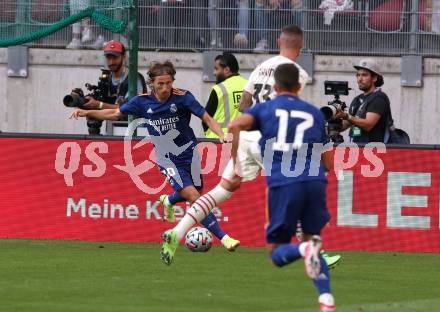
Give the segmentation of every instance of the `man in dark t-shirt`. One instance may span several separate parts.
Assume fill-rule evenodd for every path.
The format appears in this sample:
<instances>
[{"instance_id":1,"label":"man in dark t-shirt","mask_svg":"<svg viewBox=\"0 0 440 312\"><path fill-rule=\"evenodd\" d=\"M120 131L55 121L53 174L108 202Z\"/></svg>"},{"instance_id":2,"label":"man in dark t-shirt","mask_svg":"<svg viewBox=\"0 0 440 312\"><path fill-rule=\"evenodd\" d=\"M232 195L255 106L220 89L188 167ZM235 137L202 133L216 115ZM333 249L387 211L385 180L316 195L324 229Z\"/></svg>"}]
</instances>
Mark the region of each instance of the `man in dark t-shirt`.
<instances>
[{"instance_id":1,"label":"man in dark t-shirt","mask_svg":"<svg viewBox=\"0 0 440 312\"><path fill-rule=\"evenodd\" d=\"M336 114L335 118L340 118L344 119L343 126L344 130L350 127L350 136L353 142L359 143L378 142L384 142L385 136L389 122L392 118L391 115L390 102L388 96L379 88L385 83L381 74L375 61L371 59L363 59L358 65L354 66L357 71L356 77L359 88L363 93L353 99L348 112L340 111Z\"/></svg>"}]
</instances>

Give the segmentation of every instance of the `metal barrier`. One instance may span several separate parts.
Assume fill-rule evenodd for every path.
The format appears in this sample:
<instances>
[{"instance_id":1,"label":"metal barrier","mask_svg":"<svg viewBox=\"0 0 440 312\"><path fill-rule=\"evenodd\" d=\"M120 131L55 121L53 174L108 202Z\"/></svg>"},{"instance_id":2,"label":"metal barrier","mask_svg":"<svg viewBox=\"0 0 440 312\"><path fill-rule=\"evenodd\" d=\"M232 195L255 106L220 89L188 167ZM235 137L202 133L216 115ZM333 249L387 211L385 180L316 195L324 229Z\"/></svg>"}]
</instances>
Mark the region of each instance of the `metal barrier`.
<instances>
[{"instance_id":1,"label":"metal barrier","mask_svg":"<svg viewBox=\"0 0 440 312\"><path fill-rule=\"evenodd\" d=\"M440 5L438 1L426 0L380 0L344 1L353 4L340 11L335 7L327 9L322 6L325 0L280 0L278 6L270 6L271 1L263 0L139 0L139 31L140 49L162 51L189 51L222 50L238 52L275 53L277 49L276 38L283 25L296 24L301 26L305 32L305 50L315 53L325 54L384 55L411 55L440 56ZM71 29L65 29L37 43L38 47L65 47L71 40ZM93 33L98 40L89 44L87 48L101 48L103 40L112 39L116 37L92 24ZM13 22L9 13L0 14L0 24ZM33 2L31 16L39 16L40 8ZM68 9L67 1L57 0L57 5ZM124 36L115 38L125 40ZM32 1L40 3L45 1Z\"/></svg>"},{"instance_id":2,"label":"metal barrier","mask_svg":"<svg viewBox=\"0 0 440 312\"><path fill-rule=\"evenodd\" d=\"M270 7L269 1L229 0L190 0L179 2L162 2L158 5L149 5L145 0L140 9L140 47L144 49L167 50L226 50L240 52L273 53L277 51L276 39L281 28L287 24L299 24L305 32L305 50L314 53L328 54L393 55L417 54L424 55L440 55L440 5L428 0L377 0L355 1L353 6L341 11L332 12L321 7L323 0L296 0L280 1L279 7Z\"/></svg>"}]
</instances>

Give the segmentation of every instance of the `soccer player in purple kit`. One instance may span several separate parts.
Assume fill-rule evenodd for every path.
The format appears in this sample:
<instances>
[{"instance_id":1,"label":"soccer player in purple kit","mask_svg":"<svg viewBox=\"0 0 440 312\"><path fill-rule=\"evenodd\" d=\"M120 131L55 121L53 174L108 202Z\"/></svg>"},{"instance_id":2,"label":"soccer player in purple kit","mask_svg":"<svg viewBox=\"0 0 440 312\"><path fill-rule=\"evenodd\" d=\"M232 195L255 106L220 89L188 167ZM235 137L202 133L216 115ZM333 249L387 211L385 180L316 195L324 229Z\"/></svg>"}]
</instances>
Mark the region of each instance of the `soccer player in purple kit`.
<instances>
[{"instance_id":1,"label":"soccer player in purple kit","mask_svg":"<svg viewBox=\"0 0 440 312\"><path fill-rule=\"evenodd\" d=\"M243 114L228 127L233 135L232 158L236 164L237 153L240 131L257 130L261 132L260 146L267 177L268 191L268 224L266 228L266 239L270 256L274 265L282 267L303 257L307 275L312 279L319 293L320 312L331 312L336 310L335 301L330 289L330 277L327 265L320 252L322 242L320 236L321 231L330 219L326 204L326 179L324 171L333 169L333 157L329 151L322 153L324 144L328 142L325 127L323 114L314 106L301 100L297 95L300 88L298 68L293 64L282 64L277 67L274 74L275 82L276 99L246 109ZM290 240L295 234L298 221L300 221L305 237L305 242L294 244ZM319 151L319 157L313 154Z\"/></svg>"},{"instance_id":2,"label":"soccer player in purple kit","mask_svg":"<svg viewBox=\"0 0 440 312\"><path fill-rule=\"evenodd\" d=\"M174 203L178 202L187 201L191 204L200 197L203 183L201 173L200 157L196 149L196 138L190 124L191 114L201 118L218 136L222 143L224 139L224 134L219 124L210 116L189 91L173 88L173 83L176 72L171 61L162 63L152 63L148 73L152 90L151 94L143 94L135 97L128 102L115 109L89 110L77 109L71 114L71 118L90 117L102 120L118 120L125 115L133 115L144 119L143 124L147 128L150 138L154 145L159 169L167 178L174 190L172 196ZM208 213L201 223L219 239L228 251L233 251L238 247L240 242L230 237L222 231L213 213ZM165 263L170 264L172 259L167 258L166 253L162 253L162 258Z\"/></svg>"}]
</instances>

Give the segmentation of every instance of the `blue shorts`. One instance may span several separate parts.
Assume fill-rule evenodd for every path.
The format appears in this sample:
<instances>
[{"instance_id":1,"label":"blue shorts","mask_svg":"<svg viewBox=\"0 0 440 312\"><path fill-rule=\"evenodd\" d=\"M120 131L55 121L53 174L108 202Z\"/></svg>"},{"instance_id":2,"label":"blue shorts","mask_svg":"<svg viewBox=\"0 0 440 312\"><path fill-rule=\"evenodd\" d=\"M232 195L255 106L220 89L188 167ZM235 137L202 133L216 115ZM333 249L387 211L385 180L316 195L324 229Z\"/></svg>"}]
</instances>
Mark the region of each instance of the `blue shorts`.
<instances>
[{"instance_id":1,"label":"blue shorts","mask_svg":"<svg viewBox=\"0 0 440 312\"><path fill-rule=\"evenodd\" d=\"M298 221L301 222L302 229L305 234L319 235L323 227L327 224L330 219L326 204L326 186L327 182L322 180L313 180L311 181L297 182L277 187L269 188L268 197L268 211L269 223L266 229L266 237L267 243L278 244L290 243L292 236L295 236Z\"/></svg>"},{"instance_id":2,"label":"blue shorts","mask_svg":"<svg viewBox=\"0 0 440 312\"><path fill-rule=\"evenodd\" d=\"M183 164L175 165L171 163L165 168L159 165L159 168L162 174L165 175L168 181L174 190L174 191L178 192L188 186L193 186L197 189L203 189L203 179L201 173L201 168L200 163L194 163L192 164Z\"/></svg>"}]
</instances>

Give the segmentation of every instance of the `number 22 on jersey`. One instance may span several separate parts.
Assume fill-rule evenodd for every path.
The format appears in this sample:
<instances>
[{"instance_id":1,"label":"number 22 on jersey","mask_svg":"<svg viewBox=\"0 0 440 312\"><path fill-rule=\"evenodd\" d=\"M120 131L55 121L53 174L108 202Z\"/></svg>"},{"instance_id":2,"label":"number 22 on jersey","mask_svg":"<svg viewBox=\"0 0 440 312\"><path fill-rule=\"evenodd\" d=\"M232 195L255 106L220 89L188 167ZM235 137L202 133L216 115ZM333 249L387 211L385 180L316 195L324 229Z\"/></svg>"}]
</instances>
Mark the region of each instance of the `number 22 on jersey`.
<instances>
[{"instance_id":1,"label":"number 22 on jersey","mask_svg":"<svg viewBox=\"0 0 440 312\"><path fill-rule=\"evenodd\" d=\"M255 90L253 96L255 104L256 103L264 102L265 101L270 100L269 96L272 90L271 85L267 84L255 84L254 87ZM261 92L264 90L264 93Z\"/></svg>"}]
</instances>

